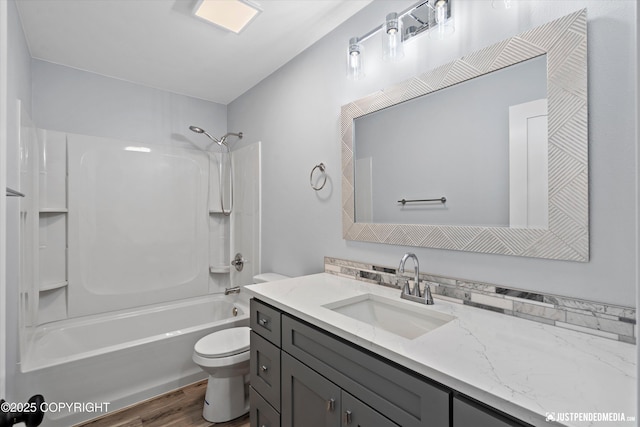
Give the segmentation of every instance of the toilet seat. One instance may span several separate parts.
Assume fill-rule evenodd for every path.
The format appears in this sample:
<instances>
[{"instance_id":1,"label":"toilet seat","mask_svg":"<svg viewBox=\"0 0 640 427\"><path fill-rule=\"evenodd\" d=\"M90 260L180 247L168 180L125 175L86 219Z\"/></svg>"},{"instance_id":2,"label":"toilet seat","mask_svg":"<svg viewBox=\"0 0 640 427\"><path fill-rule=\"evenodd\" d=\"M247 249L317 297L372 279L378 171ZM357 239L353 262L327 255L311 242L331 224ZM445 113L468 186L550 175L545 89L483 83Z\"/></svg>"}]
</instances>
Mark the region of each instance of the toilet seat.
<instances>
[{"instance_id":1,"label":"toilet seat","mask_svg":"<svg viewBox=\"0 0 640 427\"><path fill-rule=\"evenodd\" d=\"M235 327L218 331L210 334L202 338L195 344L194 353L203 358L225 358L231 356L240 354L249 351L250 341L250 327Z\"/></svg>"}]
</instances>

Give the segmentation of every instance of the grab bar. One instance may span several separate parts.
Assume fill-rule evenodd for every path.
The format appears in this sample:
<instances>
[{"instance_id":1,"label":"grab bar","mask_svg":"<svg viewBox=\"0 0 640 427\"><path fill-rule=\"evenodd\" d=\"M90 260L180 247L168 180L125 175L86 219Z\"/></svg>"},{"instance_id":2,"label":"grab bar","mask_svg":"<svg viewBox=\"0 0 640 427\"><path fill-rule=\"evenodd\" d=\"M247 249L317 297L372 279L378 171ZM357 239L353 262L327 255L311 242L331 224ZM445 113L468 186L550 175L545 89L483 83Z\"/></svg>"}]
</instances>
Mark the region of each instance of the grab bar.
<instances>
[{"instance_id":1,"label":"grab bar","mask_svg":"<svg viewBox=\"0 0 640 427\"><path fill-rule=\"evenodd\" d=\"M398 200L398 203L400 203L404 206L406 203L425 202L438 202L445 203L446 201L446 197L440 197L442 198L432 199L418 199L408 200L404 199Z\"/></svg>"},{"instance_id":2,"label":"grab bar","mask_svg":"<svg viewBox=\"0 0 640 427\"><path fill-rule=\"evenodd\" d=\"M25 197L25 194L22 193L18 191L12 189L8 187L6 187L6 196L9 197Z\"/></svg>"}]
</instances>

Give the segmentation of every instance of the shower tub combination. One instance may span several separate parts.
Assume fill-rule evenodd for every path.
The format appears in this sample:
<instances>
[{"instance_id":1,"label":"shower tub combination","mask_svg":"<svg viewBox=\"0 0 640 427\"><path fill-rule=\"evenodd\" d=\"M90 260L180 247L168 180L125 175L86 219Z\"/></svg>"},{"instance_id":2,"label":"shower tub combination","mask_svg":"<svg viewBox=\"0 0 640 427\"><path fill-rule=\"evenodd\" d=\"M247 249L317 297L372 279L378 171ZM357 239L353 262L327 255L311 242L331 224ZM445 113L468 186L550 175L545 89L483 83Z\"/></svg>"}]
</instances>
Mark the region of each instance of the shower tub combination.
<instances>
[{"instance_id":1,"label":"shower tub combination","mask_svg":"<svg viewBox=\"0 0 640 427\"><path fill-rule=\"evenodd\" d=\"M206 374L191 359L195 342L208 334L226 328L248 325L248 302L242 300L240 295L222 295L218 294L144 308L62 321L50 326L39 326L28 344L27 356L20 366L24 376L25 396L34 391L44 395L48 402L81 403L107 403L110 412L162 393L206 378ZM53 427L70 425L102 415L102 412L81 412L57 411L46 413L45 425Z\"/></svg>"},{"instance_id":2,"label":"shower tub combination","mask_svg":"<svg viewBox=\"0 0 640 427\"><path fill-rule=\"evenodd\" d=\"M258 245L259 227L252 224L259 220L257 191L248 191L259 179L259 143L234 151L233 160L252 167L236 169L245 174L237 185L239 196L232 216L221 194L230 190L220 171L223 160L207 151L170 145L155 145L50 131L42 131L40 164L34 163L28 173L43 182L34 187L35 212L40 212L39 230L35 230L34 257L20 261L33 266L35 279L21 284L20 369L16 396L43 395L47 402L71 404L99 404L111 411L208 377L191 359L196 341L208 334L223 329L248 325L248 299L245 293L224 295L225 287L248 284L259 267ZM102 412L75 412L64 409L46 413L44 426L66 426L99 416ZM231 249L246 253L250 263L241 273L229 271Z\"/></svg>"}]
</instances>

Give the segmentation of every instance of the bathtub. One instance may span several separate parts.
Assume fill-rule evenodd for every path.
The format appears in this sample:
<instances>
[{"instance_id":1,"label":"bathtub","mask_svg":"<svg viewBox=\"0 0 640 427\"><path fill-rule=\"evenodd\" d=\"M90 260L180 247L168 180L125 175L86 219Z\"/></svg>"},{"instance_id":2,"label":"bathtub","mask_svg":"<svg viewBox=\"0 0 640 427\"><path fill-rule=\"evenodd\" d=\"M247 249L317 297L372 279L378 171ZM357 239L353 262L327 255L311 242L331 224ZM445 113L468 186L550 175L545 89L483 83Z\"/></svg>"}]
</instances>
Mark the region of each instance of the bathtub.
<instances>
[{"instance_id":1,"label":"bathtub","mask_svg":"<svg viewBox=\"0 0 640 427\"><path fill-rule=\"evenodd\" d=\"M42 394L48 402L76 404L77 411L54 406L45 416L43 427L67 426L102 415L107 407L110 412L162 393L205 378L206 374L190 359L197 339L217 330L239 326L248 326L248 302L238 295L225 296L217 294L129 310L66 320L36 328L26 345L26 350L20 365L23 388L20 394L26 398L37 393ZM97 404L108 402L99 409Z\"/></svg>"}]
</instances>

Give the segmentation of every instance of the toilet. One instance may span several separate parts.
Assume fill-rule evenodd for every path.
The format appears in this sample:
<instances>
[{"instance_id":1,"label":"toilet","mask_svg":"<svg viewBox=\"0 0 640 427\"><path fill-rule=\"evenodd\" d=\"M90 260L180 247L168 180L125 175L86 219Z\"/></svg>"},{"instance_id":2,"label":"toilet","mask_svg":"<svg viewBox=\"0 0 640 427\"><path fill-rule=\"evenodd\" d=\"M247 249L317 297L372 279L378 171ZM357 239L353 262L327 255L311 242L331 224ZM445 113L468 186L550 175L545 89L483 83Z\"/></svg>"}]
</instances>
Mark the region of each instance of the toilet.
<instances>
[{"instance_id":1,"label":"toilet","mask_svg":"<svg viewBox=\"0 0 640 427\"><path fill-rule=\"evenodd\" d=\"M219 423L229 421L247 413L249 409L248 388L250 350L249 352L250 332L250 327L235 327L214 332L202 338L196 342L192 358L195 363L209 375L203 410L203 416L208 422ZM254 276L253 283L261 283L285 279L289 277L275 273L265 273Z\"/></svg>"}]
</instances>

